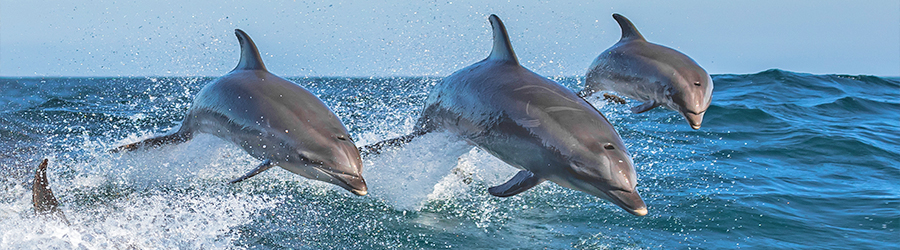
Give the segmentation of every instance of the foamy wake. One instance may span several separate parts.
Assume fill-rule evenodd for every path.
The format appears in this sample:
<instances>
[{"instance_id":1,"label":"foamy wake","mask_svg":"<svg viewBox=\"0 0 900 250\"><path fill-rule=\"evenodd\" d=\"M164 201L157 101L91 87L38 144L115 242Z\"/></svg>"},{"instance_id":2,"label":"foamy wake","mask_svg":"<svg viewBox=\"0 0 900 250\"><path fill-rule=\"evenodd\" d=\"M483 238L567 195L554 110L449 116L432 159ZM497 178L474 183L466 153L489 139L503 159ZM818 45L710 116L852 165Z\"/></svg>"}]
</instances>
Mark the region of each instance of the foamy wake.
<instances>
[{"instance_id":1,"label":"foamy wake","mask_svg":"<svg viewBox=\"0 0 900 250\"><path fill-rule=\"evenodd\" d=\"M241 175L259 163L236 146L209 135L199 135L190 142L153 149L117 154L106 153L105 149L150 136L135 136L107 145L89 141L81 146L87 160L51 160L48 175L52 188L62 204L61 208L70 222L69 226L60 220L32 215L30 184L9 179L0 196L5 202L0 203L0 249L52 249L85 248L90 249L129 248L231 248L240 235L234 228L250 223L261 210L275 208L284 198L254 191L269 180L295 181L312 188L304 190L316 192L346 192L334 186L310 180L276 168L237 185L226 185L227 180ZM483 190L472 190L475 183L498 185L518 171L492 156L447 133L431 133L418 138L404 147L364 159L364 174L369 187L369 196L359 198L383 201L398 210L418 210L430 200L444 200L467 196L474 192L486 195ZM484 213L490 213L491 204L484 204ZM489 202L493 200L486 197L475 200ZM488 220L492 216L479 216Z\"/></svg>"},{"instance_id":2,"label":"foamy wake","mask_svg":"<svg viewBox=\"0 0 900 250\"><path fill-rule=\"evenodd\" d=\"M414 140L403 147L364 159L365 173L370 194L377 199L383 200L400 210L418 210L429 200L449 199L470 193L474 183L485 183L491 185L498 185L519 171L487 153L478 149L450 133L430 133Z\"/></svg>"},{"instance_id":3,"label":"foamy wake","mask_svg":"<svg viewBox=\"0 0 900 250\"><path fill-rule=\"evenodd\" d=\"M70 224L52 217L33 216L30 185L15 184L3 190L2 197L13 202L0 202L0 249L59 249L82 248L93 249L228 248L238 236L231 228L248 223L257 211L274 207L280 202L280 198L266 195L236 192L234 188L224 184L224 180L251 167L254 160L238 149L213 137L201 136L191 142L162 149L118 155L102 152L103 147L92 153L93 159L85 162L68 163L51 160L49 175L51 185Z\"/></svg>"}]
</instances>

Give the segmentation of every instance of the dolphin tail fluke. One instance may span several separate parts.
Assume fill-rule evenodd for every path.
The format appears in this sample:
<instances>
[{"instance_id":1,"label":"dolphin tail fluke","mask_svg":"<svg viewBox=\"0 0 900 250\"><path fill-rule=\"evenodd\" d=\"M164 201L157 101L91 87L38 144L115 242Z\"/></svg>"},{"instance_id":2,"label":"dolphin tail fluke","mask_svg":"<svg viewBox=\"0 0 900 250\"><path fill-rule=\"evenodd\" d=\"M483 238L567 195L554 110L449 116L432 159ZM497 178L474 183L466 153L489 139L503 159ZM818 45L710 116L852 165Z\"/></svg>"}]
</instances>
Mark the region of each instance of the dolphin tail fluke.
<instances>
[{"instance_id":1,"label":"dolphin tail fluke","mask_svg":"<svg viewBox=\"0 0 900 250\"><path fill-rule=\"evenodd\" d=\"M633 113L638 114L648 111L661 105L654 100L650 100L637 106L633 107L630 109Z\"/></svg>"},{"instance_id":2,"label":"dolphin tail fluke","mask_svg":"<svg viewBox=\"0 0 900 250\"><path fill-rule=\"evenodd\" d=\"M114 153L124 151L133 151L141 148L148 147L156 147L167 144L177 143L181 143L189 140L192 138L192 134L189 132L184 132L178 131L178 132L171 134L150 138L145 140L121 146L110 150L110 152Z\"/></svg>"},{"instance_id":3,"label":"dolphin tail fluke","mask_svg":"<svg viewBox=\"0 0 900 250\"><path fill-rule=\"evenodd\" d=\"M33 206L36 215L46 215L51 214L56 216L63 220L67 225L69 223L62 211L58 207L59 204L57 200L50 189L48 180L46 174L46 169L48 164L48 160L44 159L35 172L35 176L32 189L33 195Z\"/></svg>"},{"instance_id":4,"label":"dolphin tail fluke","mask_svg":"<svg viewBox=\"0 0 900 250\"><path fill-rule=\"evenodd\" d=\"M417 131L410 134L395 138L386 140L373 144L364 146L359 148L360 154L364 156L369 155L376 155L381 153L388 149L397 148L401 147L416 138L427 133L428 132L422 131Z\"/></svg>"},{"instance_id":5,"label":"dolphin tail fluke","mask_svg":"<svg viewBox=\"0 0 900 250\"><path fill-rule=\"evenodd\" d=\"M499 197L507 197L512 196L525 191L545 181L546 180L536 176L532 172L525 170L521 170L516 175L506 182L500 185L489 188L488 190L490 194Z\"/></svg>"},{"instance_id":6,"label":"dolphin tail fluke","mask_svg":"<svg viewBox=\"0 0 900 250\"><path fill-rule=\"evenodd\" d=\"M613 18L617 21L620 27L622 32L622 36L620 40L638 39L645 40L644 38L638 30L629 19L617 13L613 14Z\"/></svg>"},{"instance_id":7,"label":"dolphin tail fluke","mask_svg":"<svg viewBox=\"0 0 900 250\"><path fill-rule=\"evenodd\" d=\"M488 58L493 60L497 60L514 62L518 64L517 58L512 48L508 35L507 31L504 25L498 16L492 14L489 18L491 24L493 29L493 46L491 54Z\"/></svg>"},{"instance_id":8,"label":"dolphin tail fluke","mask_svg":"<svg viewBox=\"0 0 900 250\"><path fill-rule=\"evenodd\" d=\"M243 31L239 29L235 29L235 33L239 41L241 49L241 55L239 63L234 70L266 70L257 48L255 44L249 36Z\"/></svg>"}]
</instances>

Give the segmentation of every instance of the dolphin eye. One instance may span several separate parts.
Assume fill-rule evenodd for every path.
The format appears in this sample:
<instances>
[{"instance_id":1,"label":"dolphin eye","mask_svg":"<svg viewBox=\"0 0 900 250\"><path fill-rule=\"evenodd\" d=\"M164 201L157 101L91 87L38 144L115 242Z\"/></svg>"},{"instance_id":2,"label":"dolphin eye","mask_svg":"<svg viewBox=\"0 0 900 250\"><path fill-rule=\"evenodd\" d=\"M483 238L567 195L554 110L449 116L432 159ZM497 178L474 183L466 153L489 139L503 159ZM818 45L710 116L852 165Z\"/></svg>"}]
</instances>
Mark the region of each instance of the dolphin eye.
<instances>
[{"instance_id":1,"label":"dolphin eye","mask_svg":"<svg viewBox=\"0 0 900 250\"><path fill-rule=\"evenodd\" d=\"M310 159L306 157L302 154L299 154L297 155L301 162L310 162Z\"/></svg>"},{"instance_id":2,"label":"dolphin eye","mask_svg":"<svg viewBox=\"0 0 900 250\"><path fill-rule=\"evenodd\" d=\"M311 159L302 154L300 154L298 155L301 161L302 162L308 164L316 164L320 165L324 162Z\"/></svg>"},{"instance_id":3,"label":"dolphin eye","mask_svg":"<svg viewBox=\"0 0 900 250\"><path fill-rule=\"evenodd\" d=\"M337 139L345 141L348 140L348 137L344 135L339 135L338 134Z\"/></svg>"},{"instance_id":4,"label":"dolphin eye","mask_svg":"<svg viewBox=\"0 0 900 250\"><path fill-rule=\"evenodd\" d=\"M697 86L701 86L701 82L697 81L699 82L694 82L694 85Z\"/></svg>"},{"instance_id":5,"label":"dolphin eye","mask_svg":"<svg viewBox=\"0 0 900 250\"><path fill-rule=\"evenodd\" d=\"M611 144L607 144L603 147L606 149L609 150L613 150L616 148Z\"/></svg>"}]
</instances>

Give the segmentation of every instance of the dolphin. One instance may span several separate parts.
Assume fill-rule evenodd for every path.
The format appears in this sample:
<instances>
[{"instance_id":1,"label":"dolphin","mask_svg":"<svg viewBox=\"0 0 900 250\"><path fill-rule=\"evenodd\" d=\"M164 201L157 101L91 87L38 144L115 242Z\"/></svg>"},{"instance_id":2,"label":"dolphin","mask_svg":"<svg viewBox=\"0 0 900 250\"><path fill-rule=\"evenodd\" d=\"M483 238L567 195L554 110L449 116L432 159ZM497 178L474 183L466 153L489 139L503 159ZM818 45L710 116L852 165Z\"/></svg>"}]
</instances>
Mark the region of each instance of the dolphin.
<instances>
[{"instance_id":1,"label":"dolphin","mask_svg":"<svg viewBox=\"0 0 900 250\"><path fill-rule=\"evenodd\" d=\"M367 195L367 187L362 175L362 163L359 152L346 128L335 114L319 99L301 86L272 74L265 67L256 46L249 36L239 28L235 32L241 47L241 55L239 63L232 71L202 88L195 98L180 127L169 134L122 146L112 151L131 150L149 146L156 147L164 144L179 143L189 140L197 133L207 133L237 144L254 157L262 161L258 166L243 176L230 181L234 183L247 179L272 167L277 166L310 179L327 182L341 187L357 195Z\"/></svg>"},{"instance_id":2,"label":"dolphin","mask_svg":"<svg viewBox=\"0 0 900 250\"><path fill-rule=\"evenodd\" d=\"M32 187L32 194L34 211L36 215L52 215L58 217L67 224L69 223L62 211L58 208L59 203L49 186L49 183L46 175L46 171L48 164L48 159L44 159L37 169L36 169Z\"/></svg>"},{"instance_id":3,"label":"dolphin","mask_svg":"<svg viewBox=\"0 0 900 250\"><path fill-rule=\"evenodd\" d=\"M599 91L612 91L644 103L630 109L635 113L642 113L659 106L663 106L682 114L693 129L699 129L704 115L710 104L713 87L713 81L707 72L688 56L673 49L648 42L628 19L618 13L612 15L621 27L622 35L618 42L600 54L592 63L585 77L585 87L577 94L583 98Z\"/></svg>"},{"instance_id":4,"label":"dolphin","mask_svg":"<svg viewBox=\"0 0 900 250\"><path fill-rule=\"evenodd\" d=\"M584 192L611 201L630 213L640 216L646 215L648 210L636 189L636 175L631 157L618 133L600 112L569 89L521 66L512 48L504 24L495 14L488 17L493 28L493 49L486 59L457 71L444 79L430 91L425 108L412 134L363 147L365 154L378 153L385 147L393 147L411 141L417 136L442 130L456 135L507 163L521 170L505 183L488 189L490 194L500 197L513 196L548 180L568 188Z\"/></svg>"}]
</instances>

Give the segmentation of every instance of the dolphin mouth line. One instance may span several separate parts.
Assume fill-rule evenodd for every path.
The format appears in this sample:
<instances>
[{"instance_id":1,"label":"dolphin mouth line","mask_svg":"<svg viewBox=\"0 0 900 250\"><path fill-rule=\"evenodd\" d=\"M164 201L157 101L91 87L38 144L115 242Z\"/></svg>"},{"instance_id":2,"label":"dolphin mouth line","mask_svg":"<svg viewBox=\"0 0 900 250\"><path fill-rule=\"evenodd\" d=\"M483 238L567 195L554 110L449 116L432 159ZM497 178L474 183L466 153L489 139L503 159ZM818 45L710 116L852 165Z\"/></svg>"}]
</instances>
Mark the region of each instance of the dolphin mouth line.
<instances>
[{"instance_id":1,"label":"dolphin mouth line","mask_svg":"<svg viewBox=\"0 0 900 250\"><path fill-rule=\"evenodd\" d=\"M621 207L630 213L631 213L638 216L644 216L648 214L648 210L645 204L643 207L637 208L632 208L623 201L617 196L613 194L609 191L603 191L604 195L605 194L612 199L613 203ZM622 191L622 192L633 193L635 192Z\"/></svg>"},{"instance_id":2,"label":"dolphin mouth line","mask_svg":"<svg viewBox=\"0 0 900 250\"><path fill-rule=\"evenodd\" d=\"M337 175L344 175L342 174L335 173L324 169L320 167L322 166L313 166L313 168L329 176L334 179L338 180L345 185L341 186L344 187L354 194L359 196L363 196L367 194L367 190L361 190L353 188L344 178L341 178Z\"/></svg>"},{"instance_id":3,"label":"dolphin mouth line","mask_svg":"<svg viewBox=\"0 0 900 250\"><path fill-rule=\"evenodd\" d=\"M704 110L700 112L687 111L683 111L681 112L682 114L688 122L692 129L698 129L702 126L699 123L695 124L690 120L689 116L704 116L706 110ZM699 121L697 122L701 122L703 121Z\"/></svg>"},{"instance_id":4,"label":"dolphin mouth line","mask_svg":"<svg viewBox=\"0 0 900 250\"><path fill-rule=\"evenodd\" d=\"M701 115L705 114L706 110L704 110L700 112L686 111L685 113L696 115Z\"/></svg>"}]
</instances>

